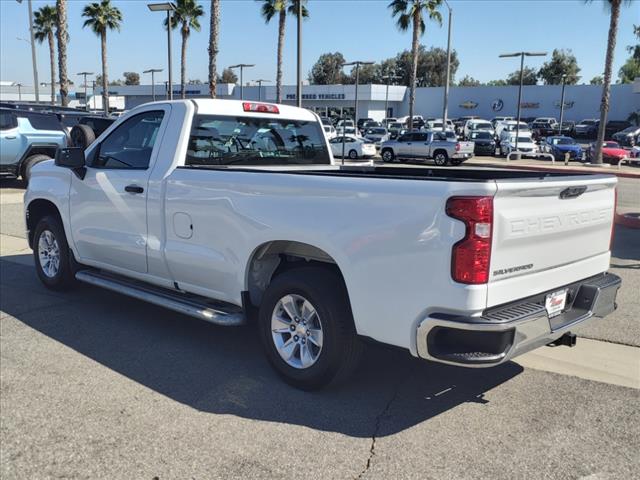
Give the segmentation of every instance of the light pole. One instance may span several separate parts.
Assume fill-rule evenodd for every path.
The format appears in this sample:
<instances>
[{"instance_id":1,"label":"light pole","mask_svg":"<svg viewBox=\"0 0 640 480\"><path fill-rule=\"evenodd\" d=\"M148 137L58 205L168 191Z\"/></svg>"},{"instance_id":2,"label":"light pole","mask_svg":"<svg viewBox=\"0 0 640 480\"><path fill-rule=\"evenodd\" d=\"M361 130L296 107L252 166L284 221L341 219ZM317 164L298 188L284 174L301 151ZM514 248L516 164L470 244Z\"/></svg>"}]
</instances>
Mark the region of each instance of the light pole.
<instances>
[{"instance_id":1,"label":"light pole","mask_svg":"<svg viewBox=\"0 0 640 480\"><path fill-rule=\"evenodd\" d=\"M152 99L155 103L156 100L155 89L155 78L153 74L158 73L163 71L163 69L150 69L143 71L143 74L150 73L151 73L152 79Z\"/></svg>"},{"instance_id":2,"label":"light pole","mask_svg":"<svg viewBox=\"0 0 640 480\"><path fill-rule=\"evenodd\" d=\"M451 47L451 38L452 16L452 9L447 0L443 0L448 9L448 28L447 51L446 79L444 90L443 113L443 122L442 126L443 132L445 132L447 123L448 107L448 103L450 80Z\"/></svg>"},{"instance_id":3,"label":"light pole","mask_svg":"<svg viewBox=\"0 0 640 480\"><path fill-rule=\"evenodd\" d=\"M19 101L20 103L22 99L21 96L21 88L23 85L21 83L17 83L14 85L18 87Z\"/></svg>"},{"instance_id":4,"label":"light pole","mask_svg":"<svg viewBox=\"0 0 640 480\"><path fill-rule=\"evenodd\" d=\"M391 82L400 78L399 76L395 75L385 75L381 78L386 81L386 85L385 104L385 118L389 117L388 116L388 102L389 90L390 82Z\"/></svg>"},{"instance_id":5,"label":"light pole","mask_svg":"<svg viewBox=\"0 0 640 480\"><path fill-rule=\"evenodd\" d=\"M296 97L296 105L301 108L302 105L302 18L303 0L297 0L297 70Z\"/></svg>"},{"instance_id":6,"label":"light pole","mask_svg":"<svg viewBox=\"0 0 640 480\"><path fill-rule=\"evenodd\" d=\"M36 102L39 102L39 86L38 75L36 57L35 44L35 40L33 28L33 19L32 0L28 0L28 13L29 21L30 39L32 59L33 74L35 93L35 98ZM22 0L17 0L19 4L22 3Z\"/></svg>"},{"instance_id":7,"label":"light pole","mask_svg":"<svg viewBox=\"0 0 640 480\"><path fill-rule=\"evenodd\" d=\"M256 66L253 64L239 64L228 67L231 69L239 68L240 70L240 94L242 100L243 98L243 72L244 68L250 68Z\"/></svg>"},{"instance_id":8,"label":"light pole","mask_svg":"<svg viewBox=\"0 0 640 480\"><path fill-rule=\"evenodd\" d=\"M354 124L357 130L358 112L358 95L359 73L359 69L361 65L371 65L375 63L371 61L363 61L357 60L359 61L354 61L346 63L343 63L342 67L349 66L355 66L356 73L355 84L355 100L354 105L355 109L354 114Z\"/></svg>"},{"instance_id":9,"label":"light pole","mask_svg":"<svg viewBox=\"0 0 640 480\"><path fill-rule=\"evenodd\" d=\"M169 92L168 81L166 81L164 82L165 86L165 99L168 100L169 98Z\"/></svg>"},{"instance_id":10,"label":"light pole","mask_svg":"<svg viewBox=\"0 0 640 480\"><path fill-rule=\"evenodd\" d=\"M518 141L520 124L521 112L521 104L523 83L523 79L524 57L539 56L546 56L548 52L515 52L517 53L501 54L498 58L521 57L521 61L519 81L518 101L517 110L516 136L515 145L515 150L518 151Z\"/></svg>"},{"instance_id":11,"label":"light pole","mask_svg":"<svg viewBox=\"0 0 640 480\"><path fill-rule=\"evenodd\" d=\"M96 98L95 89L96 81L94 80L92 80L92 89L93 105L93 109L95 112L96 108Z\"/></svg>"},{"instance_id":12,"label":"light pole","mask_svg":"<svg viewBox=\"0 0 640 480\"><path fill-rule=\"evenodd\" d=\"M150 11L166 11L167 17L167 31L168 53L168 99L172 101L173 97L172 70L172 45L171 40L172 12L176 10L176 5L172 2L159 3L147 4Z\"/></svg>"},{"instance_id":13,"label":"light pole","mask_svg":"<svg viewBox=\"0 0 640 480\"><path fill-rule=\"evenodd\" d=\"M258 84L259 88L258 102L262 100L262 84L265 82L270 82L270 80L260 79L256 80L253 81Z\"/></svg>"},{"instance_id":14,"label":"light pole","mask_svg":"<svg viewBox=\"0 0 640 480\"><path fill-rule=\"evenodd\" d=\"M95 74L92 72L88 72L84 71L77 74L79 76L83 76L84 80L84 84L85 104L85 110L88 111L89 109L87 93L87 76Z\"/></svg>"},{"instance_id":15,"label":"light pole","mask_svg":"<svg viewBox=\"0 0 640 480\"><path fill-rule=\"evenodd\" d=\"M563 74L561 78L562 80L561 100L560 111L560 115L559 132L558 132L561 136L562 132L562 126L564 110L564 105L566 80L567 76L566 74Z\"/></svg>"}]
</instances>

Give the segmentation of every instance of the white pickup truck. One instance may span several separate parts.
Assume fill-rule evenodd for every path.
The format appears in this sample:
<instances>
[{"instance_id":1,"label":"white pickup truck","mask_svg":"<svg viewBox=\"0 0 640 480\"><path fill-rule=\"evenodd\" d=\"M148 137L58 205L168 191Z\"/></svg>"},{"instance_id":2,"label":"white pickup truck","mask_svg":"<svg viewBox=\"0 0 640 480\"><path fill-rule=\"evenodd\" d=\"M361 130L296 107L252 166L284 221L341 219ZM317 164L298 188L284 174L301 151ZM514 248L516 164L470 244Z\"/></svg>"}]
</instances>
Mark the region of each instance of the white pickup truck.
<instances>
[{"instance_id":1,"label":"white pickup truck","mask_svg":"<svg viewBox=\"0 0 640 480\"><path fill-rule=\"evenodd\" d=\"M526 351L550 343L572 343L574 327L613 311L620 278L608 273L616 181L614 176L489 170L382 167L341 167L334 164L319 118L310 111L283 105L204 99L145 104L124 114L86 150L60 149L55 159L35 166L25 199L27 229L39 279L50 289L64 289L80 280L217 324L226 325L256 324L269 361L285 380L301 389L316 389L346 376L355 366L365 338L408 349L414 356L433 361L472 367L498 365Z\"/></svg>"}]
</instances>

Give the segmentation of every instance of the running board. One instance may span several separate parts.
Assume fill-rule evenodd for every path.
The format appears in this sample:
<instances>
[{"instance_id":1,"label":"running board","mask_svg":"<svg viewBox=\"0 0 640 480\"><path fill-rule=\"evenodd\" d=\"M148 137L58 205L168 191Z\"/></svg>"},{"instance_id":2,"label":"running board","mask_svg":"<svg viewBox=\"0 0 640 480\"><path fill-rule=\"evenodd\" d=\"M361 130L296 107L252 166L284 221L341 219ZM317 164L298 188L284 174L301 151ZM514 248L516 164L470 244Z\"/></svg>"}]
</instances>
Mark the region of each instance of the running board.
<instances>
[{"instance_id":1,"label":"running board","mask_svg":"<svg viewBox=\"0 0 640 480\"><path fill-rule=\"evenodd\" d=\"M75 277L79 281L103 288L159 306L218 325L227 326L239 326L245 324L245 317L241 308L234 305L212 301L202 297L176 292L106 273L90 270L81 270L76 273Z\"/></svg>"}]
</instances>

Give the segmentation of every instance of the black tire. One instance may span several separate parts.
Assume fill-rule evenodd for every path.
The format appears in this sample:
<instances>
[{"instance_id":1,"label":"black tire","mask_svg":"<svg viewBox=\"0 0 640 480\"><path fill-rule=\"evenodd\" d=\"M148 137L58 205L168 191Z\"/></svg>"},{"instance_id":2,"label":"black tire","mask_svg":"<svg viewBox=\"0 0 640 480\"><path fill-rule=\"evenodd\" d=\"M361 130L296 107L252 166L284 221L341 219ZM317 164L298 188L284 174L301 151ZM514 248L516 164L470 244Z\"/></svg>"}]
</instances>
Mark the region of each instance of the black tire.
<instances>
[{"instance_id":1,"label":"black tire","mask_svg":"<svg viewBox=\"0 0 640 480\"><path fill-rule=\"evenodd\" d=\"M446 166L449 162L448 155L446 151L442 150L437 150L434 155L434 163L438 166Z\"/></svg>"},{"instance_id":2,"label":"black tire","mask_svg":"<svg viewBox=\"0 0 640 480\"><path fill-rule=\"evenodd\" d=\"M87 125L83 124L78 124L71 128L70 132L71 142L74 147L85 149L94 142L96 138L95 133L92 128Z\"/></svg>"},{"instance_id":3,"label":"black tire","mask_svg":"<svg viewBox=\"0 0 640 480\"><path fill-rule=\"evenodd\" d=\"M308 391L316 390L331 384L337 384L348 377L358 365L363 346L356 334L346 288L338 274L326 267L309 267L305 266L286 271L277 276L266 289L259 311L259 333L268 361L285 382L297 388ZM297 295L309 301L315 308L321 323L322 335L322 347L319 351L317 359L312 365L305 368L297 368L287 363L278 352L272 333L271 322L272 316L280 300L288 295ZM301 347L294 347L293 352L301 353Z\"/></svg>"},{"instance_id":4,"label":"black tire","mask_svg":"<svg viewBox=\"0 0 640 480\"><path fill-rule=\"evenodd\" d=\"M75 283L75 263L71 257L72 253L70 252L62 224L58 218L53 216L46 216L41 219L36 226L33 239L33 250L36 272L41 282L48 288L54 290L66 290L71 288ZM59 266L55 274L46 273L41 262L40 253L40 239L47 232L51 233L56 242L59 256Z\"/></svg>"},{"instance_id":5,"label":"black tire","mask_svg":"<svg viewBox=\"0 0 640 480\"><path fill-rule=\"evenodd\" d=\"M350 150L348 154L348 157L352 160L357 160L358 158L358 154L356 150Z\"/></svg>"},{"instance_id":6,"label":"black tire","mask_svg":"<svg viewBox=\"0 0 640 480\"><path fill-rule=\"evenodd\" d=\"M385 163L389 163L394 161L395 159L395 155L392 149L384 149L381 153L381 157L383 162Z\"/></svg>"},{"instance_id":7,"label":"black tire","mask_svg":"<svg viewBox=\"0 0 640 480\"><path fill-rule=\"evenodd\" d=\"M47 155L43 154L35 154L28 157L24 162L21 175L23 181L24 181L27 185L31 177L31 171L33 167L37 164L47 160L51 159L51 157Z\"/></svg>"}]
</instances>

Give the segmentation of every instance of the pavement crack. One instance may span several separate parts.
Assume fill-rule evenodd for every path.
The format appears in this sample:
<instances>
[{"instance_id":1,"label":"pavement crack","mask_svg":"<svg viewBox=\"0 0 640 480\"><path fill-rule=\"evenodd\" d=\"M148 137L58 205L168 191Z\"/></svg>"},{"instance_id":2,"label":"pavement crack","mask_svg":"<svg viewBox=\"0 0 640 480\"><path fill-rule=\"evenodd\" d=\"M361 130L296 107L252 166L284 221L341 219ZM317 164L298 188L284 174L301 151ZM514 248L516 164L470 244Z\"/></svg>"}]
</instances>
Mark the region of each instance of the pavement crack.
<instances>
[{"instance_id":1,"label":"pavement crack","mask_svg":"<svg viewBox=\"0 0 640 480\"><path fill-rule=\"evenodd\" d=\"M371 438L371 442L368 456L365 467L355 479L362 479L371 466L373 458L376 454L375 450L377 438L380 431L382 421L389 411L392 405L397 398L400 390L399 385L396 385L393 394L390 398L381 412L376 417L374 431Z\"/></svg>"}]
</instances>

